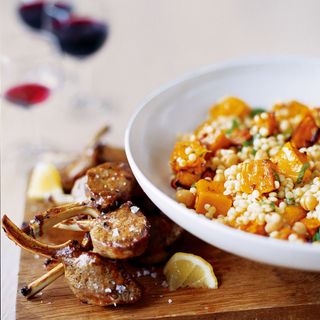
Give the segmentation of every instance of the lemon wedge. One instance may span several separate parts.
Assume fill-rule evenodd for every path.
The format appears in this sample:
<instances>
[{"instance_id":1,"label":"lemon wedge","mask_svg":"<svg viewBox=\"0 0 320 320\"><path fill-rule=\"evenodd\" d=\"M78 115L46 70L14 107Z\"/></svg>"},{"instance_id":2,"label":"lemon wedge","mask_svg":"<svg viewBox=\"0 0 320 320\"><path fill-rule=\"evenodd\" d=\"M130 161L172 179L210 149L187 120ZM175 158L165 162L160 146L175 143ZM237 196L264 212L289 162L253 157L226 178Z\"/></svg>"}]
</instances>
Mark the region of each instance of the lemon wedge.
<instances>
[{"instance_id":1,"label":"lemon wedge","mask_svg":"<svg viewBox=\"0 0 320 320\"><path fill-rule=\"evenodd\" d=\"M60 174L56 167L53 164L41 162L36 165L33 170L30 179L29 188L27 192L27 196L32 199L40 199L38 200L44 199L51 195L58 194L62 194L63 192Z\"/></svg>"},{"instance_id":2,"label":"lemon wedge","mask_svg":"<svg viewBox=\"0 0 320 320\"><path fill-rule=\"evenodd\" d=\"M170 291L176 290L178 288L190 287L193 288L209 288L213 289L218 287L218 282L213 270L212 265L205 260L199 256L182 252L178 252L173 255L167 263L164 268L164 274L167 280L168 286Z\"/></svg>"}]
</instances>

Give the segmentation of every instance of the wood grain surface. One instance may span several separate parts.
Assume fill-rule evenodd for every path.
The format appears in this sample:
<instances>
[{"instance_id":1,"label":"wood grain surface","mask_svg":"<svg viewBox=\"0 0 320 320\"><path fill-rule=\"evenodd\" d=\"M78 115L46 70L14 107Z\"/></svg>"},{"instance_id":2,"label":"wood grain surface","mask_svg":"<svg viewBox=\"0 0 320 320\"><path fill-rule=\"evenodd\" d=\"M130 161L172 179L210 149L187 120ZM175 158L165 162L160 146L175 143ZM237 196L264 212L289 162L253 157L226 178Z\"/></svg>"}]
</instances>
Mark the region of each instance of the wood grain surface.
<instances>
[{"instance_id":1,"label":"wood grain surface","mask_svg":"<svg viewBox=\"0 0 320 320\"><path fill-rule=\"evenodd\" d=\"M320 318L320 273L303 272L264 265L244 259L224 252L201 241L186 233L176 245L175 251L191 252L200 255L213 265L219 284L219 288L214 290L202 289L182 289L172 292L162 286L163 276L160 267L147 270L158 273L155 279L149 275L138 278L144 288L144 295L141 301L133 305L112 307L99 307L83 304L74 296L63 278L61 278L44 290L42 294L30 300L25 299L18 291L17 298L17 319L148 319L160 319L164 318L187 319L292 319L315 320ZM19 289L44 273L43 259L23 251L21 255L19 278ZM33 203L27 203L25 217L26 221L33 215L32 211L38 210L40 206ZM55 231L54 236L62 240L62 236Z\"/></svg>"}]
</instances>

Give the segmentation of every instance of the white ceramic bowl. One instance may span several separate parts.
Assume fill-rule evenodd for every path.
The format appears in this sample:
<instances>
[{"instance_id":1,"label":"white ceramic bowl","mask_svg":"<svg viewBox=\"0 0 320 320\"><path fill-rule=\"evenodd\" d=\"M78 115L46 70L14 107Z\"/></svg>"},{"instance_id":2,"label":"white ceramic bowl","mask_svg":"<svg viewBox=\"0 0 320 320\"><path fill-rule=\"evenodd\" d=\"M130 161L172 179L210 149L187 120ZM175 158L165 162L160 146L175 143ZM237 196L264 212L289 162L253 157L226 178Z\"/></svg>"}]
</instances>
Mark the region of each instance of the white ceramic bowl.
<instances>
[{"instance_id":1,"label":"white ceramic bowl","mask_svg":"<svg viewBox=\"0 0 320 320\"><path fill-rule=\"evenodd\" d=\"M206 118L209 107L220 98L229 95L240 97L246 101L252 106L269 106L278 101L297 99L308 104L320 106L320 59L277 59L254 59L228 63L207 67L191 73L164 86L147 98L141 105L133 116L126 131L125 146L128 159L134 174L143 189L153 202L172 220L194 235L210 244L229 252L254 260L270 264L298 269L320 271L320 246L294 243L255 235L231 228L217 222L213 222L178 204L174 199L175 192L170 185L170 177L169 158L178 134L191 131Z\"/></svg>"}]
</instances>

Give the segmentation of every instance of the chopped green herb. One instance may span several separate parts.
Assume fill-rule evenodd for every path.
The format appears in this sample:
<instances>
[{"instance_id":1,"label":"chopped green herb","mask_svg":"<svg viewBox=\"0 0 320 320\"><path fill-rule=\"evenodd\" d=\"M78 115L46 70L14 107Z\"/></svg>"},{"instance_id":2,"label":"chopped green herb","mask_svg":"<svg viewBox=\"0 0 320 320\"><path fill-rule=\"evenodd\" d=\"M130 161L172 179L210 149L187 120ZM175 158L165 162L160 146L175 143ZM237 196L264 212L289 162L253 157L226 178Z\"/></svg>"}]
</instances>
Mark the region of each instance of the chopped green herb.
<instances>
[{"instance_id":1,"label":"chopped green herb","mask_svg":"<svg viewBox=\"0 0 320 320\"><path fill-rule=\"evenodd\" d=\"M290 128L286 130L282 133L285 137L287 140L292 134L293 130Z\"/></svg>"},{"instance_id":2,"label":"chopped green herb","mask_svg":"<svg viewBox=\"0 0 320 320\"><path fill-rule=\"evenodd\" d=\"M238 128L240 124L239 123L236 119L233 119L232 122L231 128L227 130L226 129L226 134L231 134L234 130Z\"/></svg>"},{"instance_id":3,"label":"chopped green herb","mask_svg":"<svg viewBox=\"0 0 320 320\"><path fill-rule=\"evenodd\" d=\"M310 163L309 162L305 162L307 163L304 163L299 173L297 180L297 184L300 184L303 180L303 178L307 169L310 167Z\"/></svg>"},{"instance_id":4,"label":"chopped green herb","mask_svg":"<svg viewBox=\"0 0 320 320\"><path fill-rule=\"evenodd\" d=\"M253 146L251 145L253 145L253 141L251 138L250 140L244 141L242 145L243 145L243 147Z\"/></svg>"},{"instance_id":5,"label":"chopped green herb","mask_svg":"<svg viewBox=\"0 0 320 320\"><path fill-rule=\"evenodd\" d=\"M254 116L262 113L266 111L265 109L261 108L257 108L253 110L252 110L250 114L250 117L253 118L254 118Z\"/></svg>"},{"instance_id":6,"label":"chopped green herb","mask_svg":"<svg viewBox=\"0 0 320 320\"><path fill-rule=\"evenodd\" d=\"M280 182L280 178L278 173L274 170L273 169L273 173L275 178L278 182Z\"/></svg>"},{"instance_id":7,"label":"chopped green herb","mask_svg":"<svg viewBox=\"0 0 320 320\"><path fill-rule=\"evenodd\" d=\"M314 235L312 239L313 242L318 241L320 241L320 227L318 230Z\"/></svg>"},{"instance_id":8,"label":"chopped green herb","mask_svg":"<svg viewBox=\"0 0 320 320\"><path fill-rule=\"evenodd\" d=\"M257 150L253 149L252 152L253 155L255 156L257 152Z\"/></svg>"},{"instance_id":9,"label":"chopped green herb","mask_svg":"<svg viewBox=\"0 0 320 320\"><path fill-rule=\"evenodd\" d=\"M275 209L276 207L275 203L271 202L269 204L272 209Z\"/></svg>"},{"instance_id":10,"label":"chopped green herb","mask_svg":"<svg viewBox=\"0 0 320 320\"><path fill-rule=\"evenodd\" d=\"M261 138L261 136L258 132L258 134L256 134L253 136L253 140L255 140Z\"/></svg>"},{"instance_id":11,"label":"chopped green herb","mask_svg":"<svg viewBox=\"0 0 320 320\"><path fill-rule=\"evenodd\" d=\"M285 200L288 205L295 205L295 201L294 198L286 198L286 200Z\"/></svg>"}]
</instances>

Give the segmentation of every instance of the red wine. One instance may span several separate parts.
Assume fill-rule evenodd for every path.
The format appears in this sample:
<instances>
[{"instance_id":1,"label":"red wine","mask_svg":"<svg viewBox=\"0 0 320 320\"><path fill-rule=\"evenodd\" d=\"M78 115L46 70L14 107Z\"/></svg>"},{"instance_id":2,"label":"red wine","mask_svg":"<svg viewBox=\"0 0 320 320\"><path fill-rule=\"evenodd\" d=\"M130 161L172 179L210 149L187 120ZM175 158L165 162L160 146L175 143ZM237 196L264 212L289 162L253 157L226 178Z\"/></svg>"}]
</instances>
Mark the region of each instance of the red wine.
<instances>
[{"instance_id":1,"label":"red wine","mask_svg":"<svg viewBox=\"0 0 320 320\"><path fill-rule=\"evenodd\" d=\"M108 35L108 27L105 23L96 21L90 19L74 17L64 22L57 26L55 32L62 51L70 55L78 57L85 57L94 53L101 48L105 41Z\"/></svg>"},{"instance_id":2,"label":"red wine","mask_svg":"<svg viewBox=\"0 0 320 320\"><path fill-rule=\"evenodd\" d=\"M26 107L30 107L35 104L38 104L45 101L49 97L50 93L50 89L40 84L34 83L25 83L27 84L22 84L9 88L5 93L5 98L9 101L18 105Z\"/></svg>"},{"instance_id":3,"label":"red wine","mask_svg":"<svg viewBox=\"0 0 320 320\"><path fill-rule=\"evenodd\" d=\"M34 1L30 3L21 4L18 9L18 12L23 22L27 24L30 27L39 31L42 27L45 8L45 1ZM58 10L56 10L56 14L61 15L66 15L66 13L69 17L72 10L71 6L67 5L62 2L57 2L52 5Z\"/></svg>"}]
</instances>

